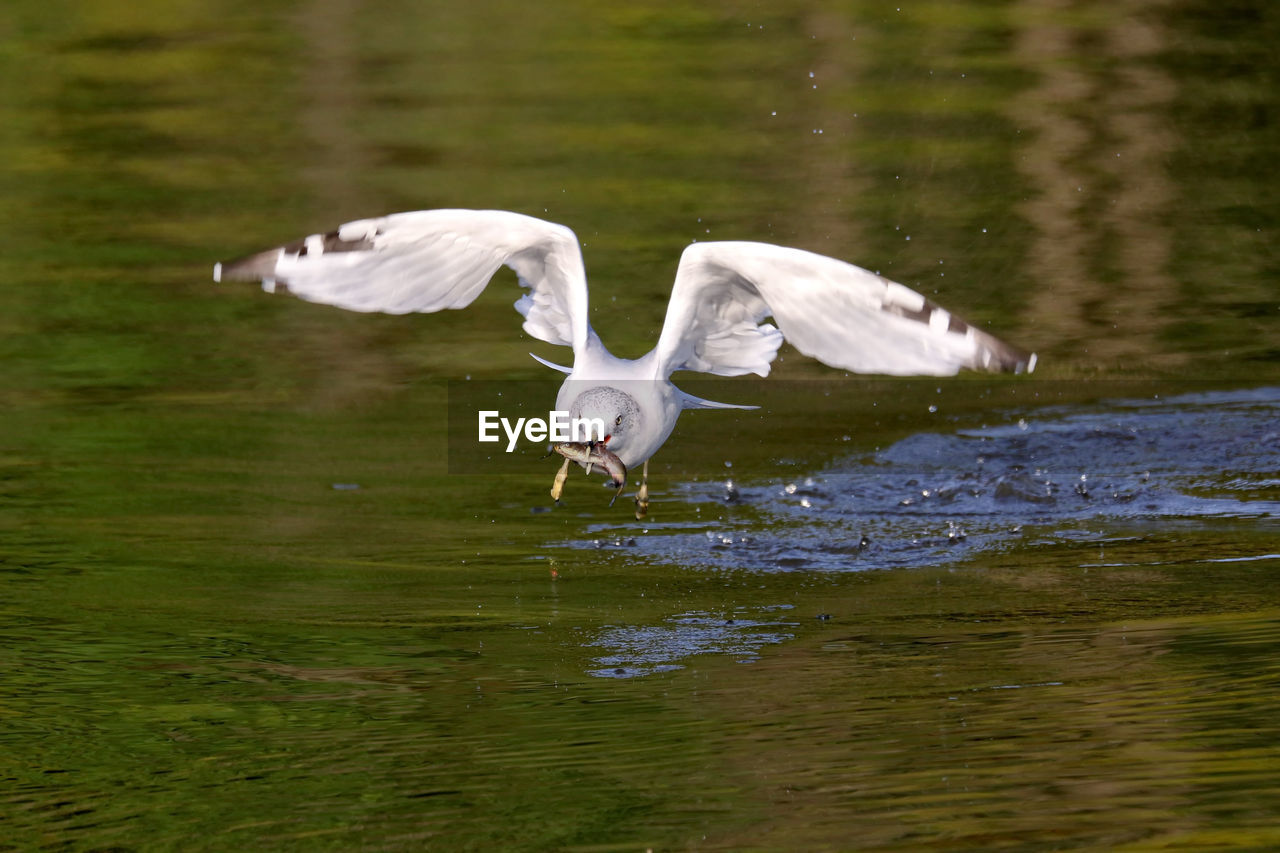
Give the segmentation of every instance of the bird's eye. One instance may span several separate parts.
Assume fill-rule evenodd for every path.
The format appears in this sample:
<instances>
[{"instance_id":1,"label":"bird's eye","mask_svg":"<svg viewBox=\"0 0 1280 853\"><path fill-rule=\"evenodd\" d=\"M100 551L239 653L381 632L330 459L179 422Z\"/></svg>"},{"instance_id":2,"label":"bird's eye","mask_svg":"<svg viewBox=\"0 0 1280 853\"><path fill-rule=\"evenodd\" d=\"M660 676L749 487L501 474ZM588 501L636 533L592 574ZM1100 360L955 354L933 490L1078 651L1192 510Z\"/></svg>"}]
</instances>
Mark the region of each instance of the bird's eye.
<instances>
[{"instance_id":1,"label":"bird's eye","mask_svg":"<svg viewBox=\"0 0 1280 853\"><path fill-rule=\"evenodd\" d=\"M618 415L615 419L615 426L621 425L623 419L622 415Z\"/></svg>"}]
</instances>

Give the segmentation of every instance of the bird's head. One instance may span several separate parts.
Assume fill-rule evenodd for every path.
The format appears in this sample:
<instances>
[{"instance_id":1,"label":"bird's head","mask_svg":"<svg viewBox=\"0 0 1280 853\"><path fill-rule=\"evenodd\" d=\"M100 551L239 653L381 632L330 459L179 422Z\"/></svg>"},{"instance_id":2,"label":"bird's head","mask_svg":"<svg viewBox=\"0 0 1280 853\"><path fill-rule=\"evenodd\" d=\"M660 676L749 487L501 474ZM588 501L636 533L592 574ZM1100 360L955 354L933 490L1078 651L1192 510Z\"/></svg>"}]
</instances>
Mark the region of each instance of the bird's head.
<instances>
[{"instance_id":1,"label":"bird's head","mask_svg":"<svg viewBox=\"0 0 1280 853\"><path fill-rule=\"evenodd\" d=\"M603 443L612 453L619 454L625 450L629 442L634 441L642 428L643 418L639 405L633 397L613 386L602 385L587 389L577 396L569 406L570 419L585 419L589 421L598 421L603 427Z\"/></svg>"}]
</instances>

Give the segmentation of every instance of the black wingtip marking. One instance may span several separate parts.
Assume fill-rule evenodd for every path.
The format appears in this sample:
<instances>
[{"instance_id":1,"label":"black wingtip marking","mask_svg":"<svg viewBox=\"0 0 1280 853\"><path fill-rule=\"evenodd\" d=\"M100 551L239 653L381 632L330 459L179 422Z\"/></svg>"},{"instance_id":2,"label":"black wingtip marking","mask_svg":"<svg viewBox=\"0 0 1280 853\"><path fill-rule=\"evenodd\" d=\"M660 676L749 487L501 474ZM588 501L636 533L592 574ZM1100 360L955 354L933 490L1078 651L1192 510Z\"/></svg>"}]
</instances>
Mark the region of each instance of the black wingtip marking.
<instances>
[{"instance_id":1,"label":"black wingtip marking","mask_svg":"<svg viewBox=\"0 0 1280 853\"><path fill-rule=\"evenodd\" d=\"M321 254L335 252L361 251L373 248L374 244L371 238L362 238L354 240L345 240L341 238L338 231L333 231L320 235L315 235L294 241L282 247L285 252L301 257L308 255L310 250L308 244L314 241L314 236L319 236L321 240Z\"/></svg>"},{"instance_id":2,"label":"black wingtip marking","mask_svg":"<svg viewBox=\"0 0 1280 853\"><path fill-rule=\"evenodd\" d=\"M343 239L337 230L320 235L313 235L295 240L285 245L215 266L215 280L263 281L271 280L278 284L285 284L283 280L278 278L276 267L282 256L306 257L314 251L318 255L333 252L347 252L368 250L374 248L373 235L352 240Z\"/></svg>"},{"instance_id":3,"label":"black wingtip marking","mask_svg":"<svg viewBox=\"0 0 1280 853\"><path fill-rule=\"evenodd\" d=\"M980 357L987 363L972 366L976 369L981 369L993 372L1011 372L1017 374L1030 373L1034 371L1037 358L1036 354L1016 347L978 330L973 330L979 337L979 343L983 347Z\"/></svg>"},{"instance_id":4,"label":"black wingtip marking","mask_svg":"<svg viewBox=\"0 0 1280 853\"><path fill-rule=\"evenodd\" d=\"M971 335L977 340L979 347L974 363L967 365L972 369L994 372L1030 373L1035 369L1036 355L1009 344L976 327L928 299L923 299L919 310L887 299L880 305L883 311L928 326L932 326L936 312L942 312L947 319L946 334Z\"/></svg>"},{"instance_id":5,"label":"black wingtip marking","mask_svg":"<svg viewBox=\"0 0 1280 853\"><path fill-rule=\"evenodd\" d=\"M281 253L281 249L272 249L232 261L218 264L216 268L216 280L256 281L275 276L276 265Z\"/></svg>"},{"instance_id":6,"label":"black wingtip marking","mask_svg":"<svg viewBox=\"0 0 1280 853\"><path fill-rule=\"evenodd\" d=\"M881 309L888 313L902 317L906 319L928 325L933 311L938 307L925 299L923 305L919 310L913 310L899 303L891 302L886 300L881 303Z\"/></svg>"}]
</instances>

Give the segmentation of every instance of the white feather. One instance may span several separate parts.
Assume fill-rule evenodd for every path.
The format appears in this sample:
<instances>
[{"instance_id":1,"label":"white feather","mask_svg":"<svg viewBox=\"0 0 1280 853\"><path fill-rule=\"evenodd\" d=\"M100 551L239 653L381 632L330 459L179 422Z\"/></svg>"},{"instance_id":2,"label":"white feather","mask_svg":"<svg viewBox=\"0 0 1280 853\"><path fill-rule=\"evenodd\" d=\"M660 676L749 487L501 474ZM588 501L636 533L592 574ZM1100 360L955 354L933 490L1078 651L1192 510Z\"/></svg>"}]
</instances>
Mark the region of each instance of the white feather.
<instances>
[{"instance_id":1,"label":"white feather","mask_svg":"<svg viewBox=\"0 0 1280 853\"><path fill-rule=\"evenodd\" d=\"M657 351L659 374L664 377L679 369L726 375L752 373L766 376L783 337L801 352L830 365L856 372L904 375L952 375L962 369L1026 369L1028 356L967 324L910 289L857 266L806 251L750 242L693 243L682 255ZM779 328L761 322L771 315Z\"/></svg>"},{"instance_id":2,"label":"white feather","mask_svg":"<svg viewBox=\"0 0 1280 853\"><path fill-rule=\"evenodd\" d=\"M589 399L595 407L628 400L625 411L601 413L613 426L607 447L629 468L646 460L669 438L681 410L692 408L749 408L701 399L680 391L668 379L674 370L691 370L729 376L752 372L766 376L784 336L797 350L833 366L863 373L945 375L963 369L1032 370L1036 359L967 324L910 289L851 264L801 250L748 242L697 243L683 252L658 345L639 360L620 359L609 353L589 325L586 280L578 240L567 227L506 211L436 210L404 213L346 223L330 234L318 234L214 269L215 279L259 279L269 291L278 284L304 299L354 310L402 313L462 308L473 301L502 264L514 269L527 292L515 303L529 335L574 349L572 369L534 358L568 375L557 397L557 409L569 410Z\"/></svg>"},{"instance_id":3,"label":"white feather","mask_svg":"<svg viewBox=\"0 0 1280 853\"><path fill-rule=\"evenodd\" d=\"M587 339L587 285L578 240L569 228L519 214L505 211L435 210L403 213L346 223L329 236L350 245L326 251L326 235L315 235L279 250L273 268L264 270L264 253L237 263L217 266L218 277L272 278L303 299L357 311L399 314L463 308L477 297L501 265L511 267L530 291L515 304L525 317L524 330L543 341L582 349Z\"/></svg>"}]
</instances>

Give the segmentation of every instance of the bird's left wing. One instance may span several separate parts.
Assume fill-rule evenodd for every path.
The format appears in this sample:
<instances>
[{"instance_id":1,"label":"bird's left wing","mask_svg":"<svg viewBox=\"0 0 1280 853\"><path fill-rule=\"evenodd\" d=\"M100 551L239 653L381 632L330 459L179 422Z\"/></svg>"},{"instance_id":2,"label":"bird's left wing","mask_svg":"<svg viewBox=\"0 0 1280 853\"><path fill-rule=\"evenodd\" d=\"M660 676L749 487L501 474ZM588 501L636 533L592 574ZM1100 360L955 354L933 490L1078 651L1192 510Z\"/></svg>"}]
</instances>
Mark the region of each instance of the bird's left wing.
<instances>
[{"instance_id":1,"label":"bird's left wing","mask_svg":"<svg viewBox=\"0 0 1280 853\"><path fill-rule=\"evenodd\" d=\"M849 263L801 250L749 242L694 243L683 252L656 352L657 371L665 378L676 370L692 370L727 376L755 373L765 377L784 337L798 350L829 365L856 372L901 375L951 375L963 368L996 371L1031 371L1036 357L980 330L904 286ZM778 327L762 322L771 315Z\"/></svg>"},{"instance_id":2,"label":"bird's left wing","mask_svg":"<svg viewBox=\"0 0 1280 853\"><path fill-rule=\"evenodd\" d=\"M513 268L528 291L514 305L525 318L524 331L541 340L582 350L589 336L587 284L578 239L567 227L508 211L444 209L401 213L347 223L326 234L318 234L233 262L215 265L214 279L261 280L269 291L280 285L300 298L356 311L399 314L461 308L473 302L502 264Z\"/></svg>"}]
</instances>

